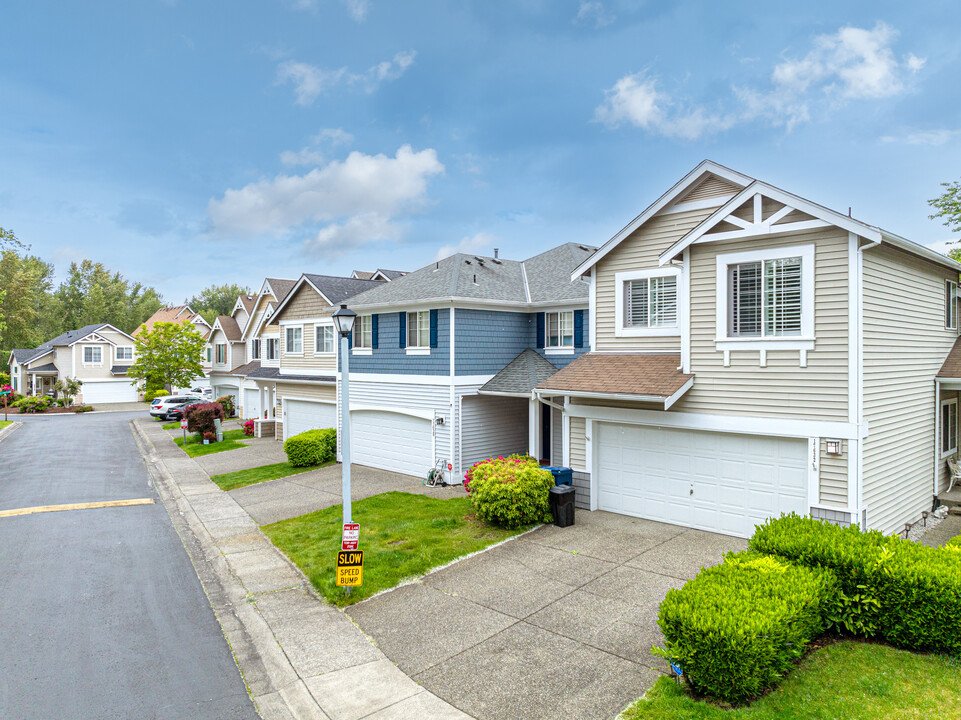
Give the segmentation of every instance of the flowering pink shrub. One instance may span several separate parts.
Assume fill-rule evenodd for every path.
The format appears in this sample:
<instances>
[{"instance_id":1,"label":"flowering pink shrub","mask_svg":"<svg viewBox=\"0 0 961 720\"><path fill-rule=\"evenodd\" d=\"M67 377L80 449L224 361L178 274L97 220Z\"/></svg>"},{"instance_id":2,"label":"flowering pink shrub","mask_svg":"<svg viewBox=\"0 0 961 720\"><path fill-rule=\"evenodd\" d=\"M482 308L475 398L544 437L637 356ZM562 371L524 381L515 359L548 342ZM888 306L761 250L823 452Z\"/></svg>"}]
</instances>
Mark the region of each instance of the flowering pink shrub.
<instances>
[{"instance_id":1,"label":"flowering pink shrub","mask_svg":"<svg viewBox=\"0 0 961 720\"><path fill-rule=\"evenodd\" d=\"M470 467L465 473L463 485L466 492L470 492L470 483L474 476L475 468L487 464L499 461L509 462L515 464L538 463L531 455L511 454L506 457L500 456L479 461Z\"/></svg>"},{"instance_id":2,"label":"flowering pink shrub","mask_svg":"<svg viewBox=\"0 0 961 720\"><path fill-rule=\"evenodd\" d=\"M254 430L255 422L252 418L243 423L242 427L244 431L244 435L248 437L254 437Z\"/></svg>"}]
</instances>

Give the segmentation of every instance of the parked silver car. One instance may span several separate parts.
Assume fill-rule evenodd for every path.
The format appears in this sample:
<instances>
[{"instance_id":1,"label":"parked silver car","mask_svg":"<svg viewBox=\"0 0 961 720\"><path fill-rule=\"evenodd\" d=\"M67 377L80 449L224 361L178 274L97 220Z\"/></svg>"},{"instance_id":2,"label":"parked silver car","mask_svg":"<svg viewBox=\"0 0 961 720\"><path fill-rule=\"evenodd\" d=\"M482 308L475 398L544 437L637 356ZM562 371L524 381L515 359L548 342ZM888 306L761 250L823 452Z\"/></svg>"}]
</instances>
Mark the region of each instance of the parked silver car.
<instances>
[{"instance_id":1,"label":"parked silver car","mask_svg":"<svg viewBox=\"0 0 961 720\"><path fill-rule=\"evenodd\" d=\"M167 420L170 409L192 401L199 402L207 402L206 398L201 395L189 394L191 395L185 395L167 396L153 399L150 409L150 415L160 420Z\"/></svg>"}]
</instances>

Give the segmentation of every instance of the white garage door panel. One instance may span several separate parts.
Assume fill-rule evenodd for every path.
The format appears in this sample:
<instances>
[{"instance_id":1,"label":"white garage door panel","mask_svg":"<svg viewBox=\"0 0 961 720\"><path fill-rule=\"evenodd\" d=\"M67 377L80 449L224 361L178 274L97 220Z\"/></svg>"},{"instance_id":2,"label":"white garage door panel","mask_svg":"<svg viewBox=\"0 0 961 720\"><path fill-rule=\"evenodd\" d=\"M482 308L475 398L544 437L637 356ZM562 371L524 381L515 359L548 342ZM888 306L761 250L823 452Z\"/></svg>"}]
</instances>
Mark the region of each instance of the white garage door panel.
<instances>
[{"instance_id":1,"label":"white garage door panel","mask_svg":"<svg viewBox=\"0 0 961 720\"><path fill-rule=\"evenodd\" d=\"M119 382L107 382L85 381L81 389L84 404L131 402L138 402L138 393L136 387L125 381Z\"/></svg>"},{"instance_id":2,"label":"white garage door panel","mask_svg":"<svg viewBox=\"0 0 961 720\"><path fill-rule=\"evenodd\" d=\"M600 423L598 435L598 505L600 509L740 536L750 536L756 523L787 512L807 513L807 442L802 439L739 435L667 428Z\"/></svg>"},{"instance_id":3,"label":"white garage door panel","mask_svg":"<svg viewBox=\"0 0 961 720\"><path fill-rule=\"evenodd\" d=\"M351 415L351 454L353 463L384 469L424 478L433 464L432 439L432 424L430 420L403 414L383 411L353 411Z\"/></svg>"},{"instance_id":4,"label":"white garage door panel","mask_svg":"<svg viewBox=\"0 0 961 720\"><path fill-rule=\"evenodd\" d=\"M285 439L291 437L307 430L333 428L337 427L336 414L336 405L332 403L327 403L296 400L287 400L285 403L286 413L284 421L284 431Z\"/></svg>"},{"instance_id":5,"label":"white garage door panel","mask_svg":"<svg viewBox=\"0 0 961 720\"><path fill-rule=\"evenodd\" d=\"M253 389L246 389L244 392L244 399L243 410L246 418L258 418L262 416L260 405L260 394L259 390Z\"/></svg>"}]
</instances>

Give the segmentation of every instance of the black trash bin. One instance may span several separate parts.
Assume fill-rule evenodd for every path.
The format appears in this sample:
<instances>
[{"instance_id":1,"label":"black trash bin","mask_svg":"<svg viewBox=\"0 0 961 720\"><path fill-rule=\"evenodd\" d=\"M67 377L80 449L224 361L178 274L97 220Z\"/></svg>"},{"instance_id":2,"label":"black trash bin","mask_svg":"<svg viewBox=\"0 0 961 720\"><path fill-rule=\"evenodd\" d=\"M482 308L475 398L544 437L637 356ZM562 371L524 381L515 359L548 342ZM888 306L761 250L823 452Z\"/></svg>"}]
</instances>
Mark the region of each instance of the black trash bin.
<instances>
[{"instance_id":1,"label":"black trash bin","mask_svg":"<svg viewBox=\"0 0 961 720\"><path fill-rule=\"evenodd\" d=\"M573 485L557 485L549 489L549 502L552 515L554 519L554 524L559 527L566 527L574 524L574 517L575 509L574 505L575 491Z\"/></svg>"}]
</instances>

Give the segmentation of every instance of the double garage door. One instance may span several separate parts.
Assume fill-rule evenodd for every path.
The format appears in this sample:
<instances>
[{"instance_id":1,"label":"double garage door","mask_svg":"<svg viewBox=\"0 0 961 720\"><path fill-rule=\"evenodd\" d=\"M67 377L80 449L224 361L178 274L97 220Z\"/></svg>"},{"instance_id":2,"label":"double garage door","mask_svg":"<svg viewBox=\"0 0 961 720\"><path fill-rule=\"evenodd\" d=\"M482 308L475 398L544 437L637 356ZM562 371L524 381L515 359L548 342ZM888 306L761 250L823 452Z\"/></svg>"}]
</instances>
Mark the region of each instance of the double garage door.
<instances>
[{"instance_id":1,"label":"double garage door","mask_svg":"<svg viewBox=\"0 0 961 720\"><path fill-rule=\"evenodd\" d=\"M336 407L335 403L298 400L284 400L284 433L285 439L312 429L337 428Z\"/></svg>"},{"instance_id":2,"label":"double garage door","mask_svg":"<svg viewBox=\"0 0 961 720\"><path fill-rule=\"evenodd\" d=\"M752 534L755 524L787 512L808 513L808 442L804 439L718 433L680 429L607 423L595 423L599 509L675 524L744 537Z\"/></svg>"},{"instance_id":3,"label":"double garage door","mask_svg":"<svg viewBox=\"0 0 961 720\"><path fill-rule=\"evenodd\" d=\"M351 411L351 446L352 462L404 474L424 477L434 464L432 422L428 419L394 412L375 410Z\"/></svg>"},{"instance_id":4,"label":"double garage door","mask_svg":"<svg viewBox=\"0 0 961 720\"><path fill-rule=\"evenodd\" d=\"M99 404L129 402L138 402L138 392L136 386L131 385L130 380L112 381L94 381L88 380L83 383L81 390L84 404Z\"/></svg>"}]
</instances>

